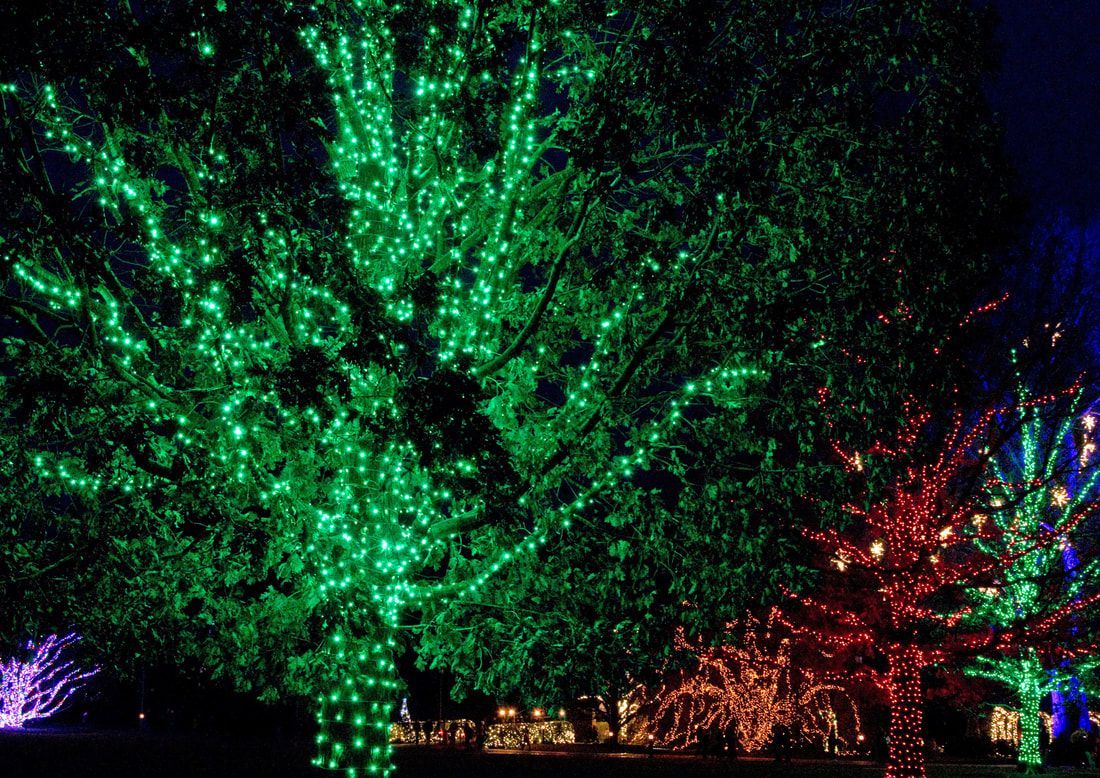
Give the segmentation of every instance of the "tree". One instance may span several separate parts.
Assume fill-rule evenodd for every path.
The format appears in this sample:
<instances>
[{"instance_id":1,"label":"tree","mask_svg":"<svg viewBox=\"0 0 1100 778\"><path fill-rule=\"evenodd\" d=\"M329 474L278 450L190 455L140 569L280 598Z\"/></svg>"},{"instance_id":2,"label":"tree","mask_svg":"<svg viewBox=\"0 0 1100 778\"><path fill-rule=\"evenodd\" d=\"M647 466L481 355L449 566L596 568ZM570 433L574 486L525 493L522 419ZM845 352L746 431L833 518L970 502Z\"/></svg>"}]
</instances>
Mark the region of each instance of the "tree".
<instances>
[{"instance_id":1,"label":"tree","mask_svg":"<svg viewBox=\"0 0 1100 778\"><path fill-rule=\"evenodd\" d=\"M1099 473L1093 462L1095 419L1078 400L1054 418L1035 413L1023 419L1011 445L1001 446L990 462L993 491L1005 490L995 498L997 509L990 516L998 524L993 539L976 541L988 553L1010 558L997 585L977 590L968 621L1002 630L1013 630L1020 622L1041 617L1057 607L1071 607L1076 600L1096 590L1096 564L1074 548L1087 539L1079 514L1083 507L1094 501ZM966 672L1000 682L1012 689L1020 705L1019 761L1030 769L1041 764L1039 707L1042 695L1070 685L1074 665L1078 671L1089 671L1093 663L1086 657L1094 648L1079 638L1075 643L1040 646L1014 646L1000 655L979 657ZM1033 539L1046 532L1058 541L1037 547Z\"/></svg>"},{"instance_id":2,"label":"tree","mask_svg":"<svg viewBox=\"0 0 1100 778\"><path fill-rule=\"evenodd\" d=\"M717 726L725 733L731 724L737 727L740 747L750 752L762 751L771 745L777 724L801 734L807 743L824 750L832 730L840 748L854 750L863 732L858 708L839 679L815 672L813 668L793 657L790 636L778 621L778 608L771 609L766 622L749 615L739 624L731 624L723 645L712 646L677 635L677 649L691 653L698 659L686 668L670 674L646 695L644 710L652 716L651 728L664 746L692 747L696 733Z\"/></svg>"},{"instance_id":3,"label":"tree","mask_svg":"<svg viewBox=\"0 0 1100 778\"><path fill-rule=\"evenodd\" d=\"M26 722L47 718L61 711L74 693L84 686L85 682L98 672L97 668L82 672L73 661L63 661L62 653L80 639L74 633L61 637L50 635L37 644L31 640L25 646L31 657L26 661L13 657L0 664L0 729L22 727Z\"/></svg>"},{"instance_id":4,"label":"tree","mask_svg":"<svg viewBox=\"0 0 1100 778\"><path fill-rule=\"evenodd\" d=\"M482 590L514 559L607 521L642 472L689 479L681 451L701 427L735 429L746 470L786 468L808 444L803 429L786 436L760 435L748 408L768 417L767 431L802 417L823 385L853 403L892 404L926 344L918 335L888 362L891 381L871 382L835 368L848 343L867 340L883 317L932 322L967 298L981 267L986 224L1002 207L991 129L971 107L985 62L978 16L935 3L787 6L663 0L625 11L597 1L240 3L201 0L185 3L38 4L0 24L5 179L0 185L3 264L5 501L20 506L7 527L20 541L4 552L6 592L30 585L58 594L58 613L21 609L12 618L41 619L86 612L99 645L138 634L268 697L329 684L320 696L322 764L389 770L384 736L397 685L392 659L404 613L442 613Z\"/></svg>"},{"instance_id":5,"label":"tree","mask_svg":"<svg viewBox=\"0 0 1100 778\"><path fill-rule=\"evenodd\" d=\"M922 670L955 658L1040 647L1100 597L1096 591L1068 602L1050 600L1015 618L1009 628L968 621L972 609L966 600L982 591L1014 585L1020 561L1058 548L1059 540L1097 510L1096 501L1075 502L1056 530L990 517L996 511L1014 512L1003 496L1010 494L1018 505L1034 491L1048 496L1048 483L1002 478L1011 474L991 470L990 459L1043 412L1056 412L1063 397L1048 395L990 407L971 418L958 410L946 424L936 425L931 413L914 413L898 440L874 445L863 453L836 447L848 471L866 478L875 460L901 460L905 465L883 490L867 494L867 507L848 506L854 520L846 529L809 530L806 535L817 546L820 580L812 594L795 596L796 609L785 616L793 628L842 658L855 659L879 679L889 695L890 709L888 777L909 778L924 776ZM932 443L924 457L912 453Z\"/></svg>"}]
</instances>

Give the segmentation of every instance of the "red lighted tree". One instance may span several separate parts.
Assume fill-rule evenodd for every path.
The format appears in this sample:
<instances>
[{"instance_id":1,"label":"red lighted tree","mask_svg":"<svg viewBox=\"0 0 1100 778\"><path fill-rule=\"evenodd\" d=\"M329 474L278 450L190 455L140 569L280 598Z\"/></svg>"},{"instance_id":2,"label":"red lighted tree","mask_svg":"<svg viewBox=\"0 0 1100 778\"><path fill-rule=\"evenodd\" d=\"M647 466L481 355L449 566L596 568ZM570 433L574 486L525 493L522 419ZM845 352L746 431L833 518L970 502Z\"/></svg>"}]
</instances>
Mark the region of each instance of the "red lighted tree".
<instances>
[{"instance_id":1,"label":"red lighted tree","mask_svg":"<svg viewBox=\"0 0 1100 778\"><path fill-rule=\"evenodd\" d=\"M791 629L813 641L838 661L858 662L888 694L890 708L888 778L921 778L924 774L922 669L949 660L1054 640L1070 615L1092 605L1099 597L1094 593L1015 623L1011 629L998 629L965 620L969 590L995 590L1004 585L1006 569L1023 556L1058 542L1097 508L1095 502L1080 505L1059 531L1006 536L1003 522L991 520L995 511L1014 511L1024 495L1049 486L1038 482L1009 484L994 477L987 463L996 450L1011 441L1022 420L1035 413L1055 413L1066 395L1052 395L986 410L975 418L958 413L945 424L936 424L927 412L913 416L896 442L876 445L864 453L838 450L849 473L871 482L879 464L909 460L882 489L869 489L863 506L845 506L853 519L845 529L814 530L806 533L816 548L820 577L811 595L793 595L785 620ZM912 453L929 441L932 454L918 459Z\"/></svg>"}]
</instances>

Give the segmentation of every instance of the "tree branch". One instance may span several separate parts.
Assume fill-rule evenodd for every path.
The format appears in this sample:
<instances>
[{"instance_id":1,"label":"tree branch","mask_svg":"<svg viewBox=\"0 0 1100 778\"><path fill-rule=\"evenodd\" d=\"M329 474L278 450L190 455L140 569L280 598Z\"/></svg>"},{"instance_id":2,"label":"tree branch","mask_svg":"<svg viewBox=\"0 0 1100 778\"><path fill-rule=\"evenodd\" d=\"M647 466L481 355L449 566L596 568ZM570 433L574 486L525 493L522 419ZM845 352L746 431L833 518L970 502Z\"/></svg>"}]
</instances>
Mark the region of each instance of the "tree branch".
<instances>
[{"instance_id":1,"label":"tree branch","mask_svg":"<svg viewBox=\"0 0 1100 778\"><path fill-rule=\"evenodd\" d=\"M526 324L505 350L492 359L472 370L476 378L484 378L492 375L498 371L520 352L537 329L546 310L553 296L565 266L565 261L571 248L576 244L580 237L591 205L591 195L587 192L583 203L575 217L568 237L556 256L551 274L544 292Z\"/></svg>"}]
</instances>

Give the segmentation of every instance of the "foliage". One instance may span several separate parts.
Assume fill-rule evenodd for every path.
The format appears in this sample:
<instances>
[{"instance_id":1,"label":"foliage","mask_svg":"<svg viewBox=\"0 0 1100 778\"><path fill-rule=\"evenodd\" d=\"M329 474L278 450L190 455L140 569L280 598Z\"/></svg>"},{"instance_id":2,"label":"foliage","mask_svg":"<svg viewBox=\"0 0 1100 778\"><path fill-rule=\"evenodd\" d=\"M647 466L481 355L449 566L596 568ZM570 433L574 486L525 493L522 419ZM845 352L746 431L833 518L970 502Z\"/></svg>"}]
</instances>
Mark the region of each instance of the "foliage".
<instances>
[{"instance_id":1,"label":"foliage","mask_svg":"<svg viewBox=\"0 0 1100 778\"><path fill-rule=\"evenodd\" d=\"M741 4L716 34L710 15L695 17L708 31L679 35L680 25L648 29L643 14L629 43L661 40L663 56L680 62L677 85L702 83L727 95L720 124L711 130L697 113L698 132L716 133L706 158L724 172L691 178L691 191L736 192L735 222L758 227L731 233L720 256L726 280L707 284L708 299L733 326L721 336L768 369L764 385L725 403L694 403L672 442L614 492L605 491L589 506L581 540L571 533L551 542L503 584L467 603L433 604L421 650L437 664L446 657L481 690L504 695L526 691L532 665L544 670L535 698L571 693L581 679L613 679L620 690L660 670L672 629L685 624L694 634L740 616L747 605L804 576L794 537L806 518L802 495L844 494L845 484L820 460L825 436L842 434L854 440L893 423L911 392L933 402L951 392L960 343L943 323L968 306L985 252L997 244L998 180L969 169L977 154L996 171L991 131L973 111L985 37L977 16L915 6L891 9L914 25L883 36L881 7L830 9L818 4L782 11L759 4ZM617 670L611 652L581 650L565 657L558 648L594 626L604 646L621 646ZM940 122L939 110L969 94L963 126ZM571 606L533 614L518 606L533 597ZM700 356L685 335L672 341L685 367ZM980 214L977 243L958 220L964 212ZM659 569L652 586L637 586L632 571L641 578ZM820 411L826 398L835 411L827 428ZM766 30L790 30L773 48ZM635 490L658 492L660 499L634 500ZM960 210L946 207L944 197L974 204ZM938 139L914 140L934 124ZM684 325L691 330L710 320L705 314ZM909 77L921 81L920 89L905 89ZM933 153L920 159L912 154L919 148ZM623 570L598 571L607 562ZM700 51L697 40L715 41Z\"/></svg>"},{"instance_id":2,"label":"foliage","mask_svg":"<svg viewBox=\"0 0 1100 778\"><path fill-rule=\"evenodd\" d=\"M707 500L697 440L727 438L740 473L717 489L739 512L722 540L765 547L771 472L797 472L818 430L804 417L824 388L846 403L850 423L897 405L898 385L943 381L923 364L936 319L969 297L1001 199L990 128L972 106L984 65L980 17L942 4L731 4L708 0L657 0L626 10L600 2L241 2L63 3L47 0L0 23L4 178L0 185L4 502L13 506L0 556L5 593L48 592L52 613L24 603L10 617L29 622L85 613L100 647L153 637L148 650L177 655L268 696L322 688L323 763L386 765L384 727L396 686L391 658L403 614L422 610L430 622L493 589L499 570L592 531L621 565L636 482L660 472L681 506ZM855 340L892 357L856 372L835 369ZM901 339L882 322L913 321ZM722 568L723 587L751 583ZM654 538L681 520L666 512Z\"/></svg>"},{"instance_id":3,"label":"foliage","mask_svg":"<svg viewBox=\"0 0 1100 778\"><path fill-rule=\"evenodd\" d=\"M532 706L551 708L584 697L603 709L613 733L620 733L628 723L626 702L638 684L656 678L657 670L673 659L673 626L682 619L685 610L682 598L687 572L677 568L682 547L663 532L675 519L654 495L635 490L629 497L630 520L620 524L610 542L597 532L588 532L588 520L578 519L579 530L572 535L570 554L553 554L535 563L516 563L499 572L496 585L476 598L466 598L418 629L422 656L459 674L458 695L470 685L523 699Z\"/></svg>"}]
</instances>

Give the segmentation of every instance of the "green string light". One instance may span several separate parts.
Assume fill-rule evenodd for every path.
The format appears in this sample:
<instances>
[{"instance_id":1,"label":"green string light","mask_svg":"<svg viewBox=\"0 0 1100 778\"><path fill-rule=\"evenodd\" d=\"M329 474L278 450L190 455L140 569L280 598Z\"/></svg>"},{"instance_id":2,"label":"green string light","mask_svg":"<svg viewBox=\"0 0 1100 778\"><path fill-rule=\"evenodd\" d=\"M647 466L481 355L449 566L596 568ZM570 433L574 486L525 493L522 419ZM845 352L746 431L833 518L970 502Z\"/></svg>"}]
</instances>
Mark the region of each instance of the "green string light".
<instances>
[{"instance_id":1,"label":"green string light","mask_svg":"<svg viewBox=\"0 0 1100 778\"><path fill-rule=\"evenodd\" d=\"M1068 573L1064 571L1063 556L1081 522L1088 502L1094 499L1100 473L1091 463L1094 421L1090 414L1066 413L1052 425L1045 415L1036 413L1022 400L1017 411L1019 429L1012 445L1003 447L993 456L989 513L976 516L975 525L980 531L988 521L996 528L996 533L975 543L986 553L1000 553L1011 559L997 585L976 590L970 620L1004 629L1072 605L1096 576L1096 563L1086 563ZM1020 742L1018 760L1029 768L1041 764L1039 714L1041 698L1069 679L1073 665L1088 666L1079 660L1069 664L1043 660L1034 647L1020 646L998 656L978 658L965 672L1002 683L1014 692L1020 705ZM1039 582L1045 578L1060 581L1056 594ZM1038 542L1047 532L1061 540L1056 544Z\"/></svg>"},{"instance_id":2,"label":"green string light","mask_svg":"<svg viewBox=\"0 0 1100 778\"><path fill-rule=\"evenodd\" d=\"M722 354L648 398L637 418L618 410L632 360L661 329L662 295L684 289L712 250L716 227L667 242L668 258L649 251L605 289L591 282L582 237L608 206L593 193L593 174L545 164L562 118L542 102L545 89L589 88L599 72L581 64L587 42L553 13L554 2L517 25L524 51L492 73L475 55L478 5L444 0L427 4L454 23L432 27L403 58L391 23L396 5L365 0L302 29L298 38L325 77L332 114L328 172L347 207L339 228L308 234L273 202L234 195L244 170L231 129L213 120L198 128L203 143L186 148L151 143L152 168L122 129L91 117L70 86L36 82L4 87L3 96L31 119L47 150L87 185L73 191L74 206L92 211L101 232L126 246L126 261L108 262L93 284L41 253L4 247L21 295L89 333L98 380L112 387L110 434L137 429L141 435L104 464L45 447L31 454L38 478L55 491L91 501L191 490L179 498L202 503L207 497L301 529L305 587L321 599L327 684L317 691L318 766L352 775L390 774L389 724L399 689L393 658L403 614L411 608L474 596L504 566L539 549L607 494L649 466L684 430L689 408L737 407L765 374L740 353ZM471 414L488 419L487 438L498 437L520 485L508 498L524 518L505 528L494 528L486 489L495 486L492 457L455 439L418 440L408 397L419 382L454 374L481 393ZM500 95L492 149L474 154L473 126L457 106L478 90ZM232 63L225 40L205 27L185 37L186 52L211 77ZM466 520L492 542L442 574L439 562L469 540ZM549 256L552 265L535 289L525 287L522 274ZM561 405L539 399L540 381L560 387ZM621 431L621 445L613 449L591 442L610 429ZM155 173L170 167L185 183L165 183ZM583 467L568 457L570 444L584 449ZM133 267L155 291L139 290ZM587 284L593 292L581 300L573 287Z\"/></svg>"}]
</instances>

